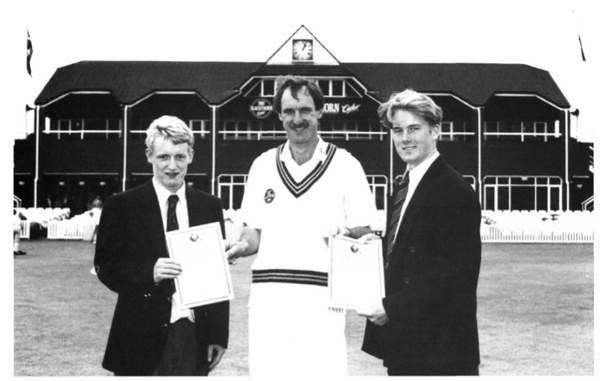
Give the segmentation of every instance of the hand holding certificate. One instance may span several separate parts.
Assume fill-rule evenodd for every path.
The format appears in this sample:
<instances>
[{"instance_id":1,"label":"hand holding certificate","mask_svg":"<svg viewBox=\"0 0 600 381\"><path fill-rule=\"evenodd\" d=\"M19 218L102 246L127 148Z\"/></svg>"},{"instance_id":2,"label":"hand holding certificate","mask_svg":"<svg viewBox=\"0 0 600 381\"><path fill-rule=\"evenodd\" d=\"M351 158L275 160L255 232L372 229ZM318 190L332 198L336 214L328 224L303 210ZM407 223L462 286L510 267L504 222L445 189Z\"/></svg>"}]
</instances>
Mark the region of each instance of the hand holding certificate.
<instances>
[{"instance_id":1,"label":"hand holding certificate","mask_svg":"<svg viewBox=\"0 0 600 381\"><path fill-rule=\"evenodd\" d=\"M226 300L233 299L233 290L220 224L217 222L206 224L169 232L166 233L167 243L170 257L181 265L183 271L175 280L175 285L179 295L182 307L190 308Z\"/></svg>"},{"instance_id":2,"label":"hand holding certificate","mask_svg":"<svg viewBox=\"0 0 600 381\"><path fill-rule=\"evenodd\" d=\"M358 240L343 236L330 237L330 259L329 284L330 302L332 306L355 310L374 301L380 301L385 295L385 289L381 243L380 239L366 241Z\"/></svg>"}]
</instances>

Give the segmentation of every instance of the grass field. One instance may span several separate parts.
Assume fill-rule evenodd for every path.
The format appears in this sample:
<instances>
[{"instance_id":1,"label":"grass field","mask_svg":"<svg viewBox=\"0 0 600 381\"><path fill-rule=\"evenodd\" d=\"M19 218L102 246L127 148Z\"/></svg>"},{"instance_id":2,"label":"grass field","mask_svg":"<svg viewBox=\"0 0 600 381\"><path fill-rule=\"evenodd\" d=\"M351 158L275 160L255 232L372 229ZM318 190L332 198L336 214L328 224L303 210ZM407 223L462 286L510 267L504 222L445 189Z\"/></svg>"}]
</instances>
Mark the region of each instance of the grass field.
<instances>
[{"instance_id":1,"label":"grass field","mask_svg":"<svg viewBox=\"0 0 600 381\"><path fill-rule=\"evenodd\" d=\"M525 244L486 244L483 249L481 274L478 292L479 304L478 315L481 357L480 374L485 375L593 375L593 245ZM21 246L29 255L14 258L14 376L100 376L111 375L100 366L116 297L89 272L93 259L93 245L87 242L51 241L23 241ZM246 258L231 266L236 298L231 302L230 345L221 364L213 374L219 376L247 375L247 316L246 307L250 279L249 268L252 258ZM359 351L365 321L350 311L347 316L349 375L386 375L380 362Z\"/></svg>"}]
</instances>

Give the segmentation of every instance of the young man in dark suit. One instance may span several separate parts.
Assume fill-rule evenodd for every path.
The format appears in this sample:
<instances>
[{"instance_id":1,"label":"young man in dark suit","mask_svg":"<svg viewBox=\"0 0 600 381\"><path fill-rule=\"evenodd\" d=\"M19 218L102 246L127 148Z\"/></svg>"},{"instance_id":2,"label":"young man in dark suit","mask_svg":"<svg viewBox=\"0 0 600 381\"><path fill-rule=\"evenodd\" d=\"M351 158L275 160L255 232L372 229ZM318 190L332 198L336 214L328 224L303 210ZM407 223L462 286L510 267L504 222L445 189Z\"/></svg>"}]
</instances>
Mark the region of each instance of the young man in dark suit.
<instances>
[{"instance_id":1,"label":"young man in dark suit","mask_svg":"<svg viewBox=\"0 0 600 381\"><path fill-rule=\"evenodd\" d=\"M392 95L389 100L380 106L378 112L384 125L390 128L396 152L406 164L407 168L402 180L397 186L389 204L386 234L384 238L386 297L359 312L368 318L362 350L382 360L390 375L478 375L479 350L476 314L476 293L481 257L480 223L481 212L478 200L470 185L439 155L436 145L440 134L442 111L429 97L411 90L406 90Z\"/></svg>"},{"instance_id":2,"label":"young man in dark suit","mask_svg":"<svg viewBox=\"0 0 600 381\"><path fill-rule=\"evenodd\" d=\"M164 116L153 121L147 131L146 144L146 156L153 169L152 181L108 199L103 209L99 226L94 263L98 278L110 289L119 294L102 366L118 375L206 375L219 363L228 342L229 302L222 302L191 309L180 308L173 280L182 272L181 265L169 259L165 236L166 231L218 221L223 228L222 208L219 199L185 185L185 175L193 157L193 134L186 124L176 117Z\"/></svg>"}]
</instances>

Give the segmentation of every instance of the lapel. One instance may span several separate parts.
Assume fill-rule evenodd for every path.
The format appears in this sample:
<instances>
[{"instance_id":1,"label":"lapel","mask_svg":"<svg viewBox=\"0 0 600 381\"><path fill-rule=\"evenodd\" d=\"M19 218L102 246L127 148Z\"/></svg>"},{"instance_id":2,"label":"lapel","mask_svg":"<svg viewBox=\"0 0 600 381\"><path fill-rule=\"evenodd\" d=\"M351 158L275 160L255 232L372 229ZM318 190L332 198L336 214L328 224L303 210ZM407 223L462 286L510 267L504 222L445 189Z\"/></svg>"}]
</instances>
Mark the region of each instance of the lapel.
<instances>
[{"instance_id":1,"label":"lapel","mask_svg":"<svg viewBox=\"0 0 600 381\"><path fill-rule=\"evenodd\" d=\"M201 199L190 187L186 185L186 191L187 209L189 222L189 226L191 227L202 224L203 216L201 212L203 210L202 205Z\"/></svg>"},{"instance_id":2,"label":"lapel","mask_svg":"<svg viewBox=\"0 0 600 381\"><path fill-rule=\"evenodd\" d=\"M161 213L158 199L151 180L142 185L140 189L140 207L137 213L136 219L140 220L140 234L143 234L151 243L150 247L155 257L168 257Z\"/></svg>"},{"instance_id":3,"label":"lapel","mask_svg":"<svg viewBox=\"0 0 600 381\"><path fill-rule=\"evenodd\" d=\"M410 223L416 219L422 207L429 202L435 196L435 192L439 190L437 184L444 167L445 163L440 155L431 165L419 183L406 209L400 225L396 242L400 242L402 238L408 235L415 224Z\"/></svg>"}]
</instances>

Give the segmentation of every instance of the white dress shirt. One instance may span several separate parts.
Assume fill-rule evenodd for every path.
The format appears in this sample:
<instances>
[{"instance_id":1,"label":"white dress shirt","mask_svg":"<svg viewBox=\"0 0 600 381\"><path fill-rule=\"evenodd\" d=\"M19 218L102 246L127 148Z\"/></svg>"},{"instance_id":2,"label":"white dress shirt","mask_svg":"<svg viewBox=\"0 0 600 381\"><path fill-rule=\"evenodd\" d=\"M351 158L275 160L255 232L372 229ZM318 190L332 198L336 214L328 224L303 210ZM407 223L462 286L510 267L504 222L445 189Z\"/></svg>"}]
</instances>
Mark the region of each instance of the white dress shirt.
<instances>
[{"instance_id":1,"label":"white dress shirt","mask_svg":"<svg viewBox=\"0 0 600 381\"><path fill-rule=\"evenodd\" d=\"M187 201L185 193L185 185L182 185L175 194L177 195L179 199L176 206L176 215L179 229L189 228L189 218L187 210ZM159 203L163 225L163 231L166 232L167 224L168 198L173 194L161 184L153 177L152 181ZM175 322L181 318L188 318L190 321L194 322L193 310L186 308L182 308L179 303L179 296L177 290L172 296L172 305L170 323Z\"/></svg>"},{"instance_id":2,"label":"white dress shirt","mask_svg":"<svg viewBox=\"0 0 600 381\"><path fill-rule=\"evenodd\" d=\"M403 217L413 195L419 183L429 168L436 159L440 156L438 151L436 150L433 154L415 167L409 170L409 181L407 193L405 200L403 204L399 220L394 237L394 242L395 242Z\"/></svg>"}]
</instances>

